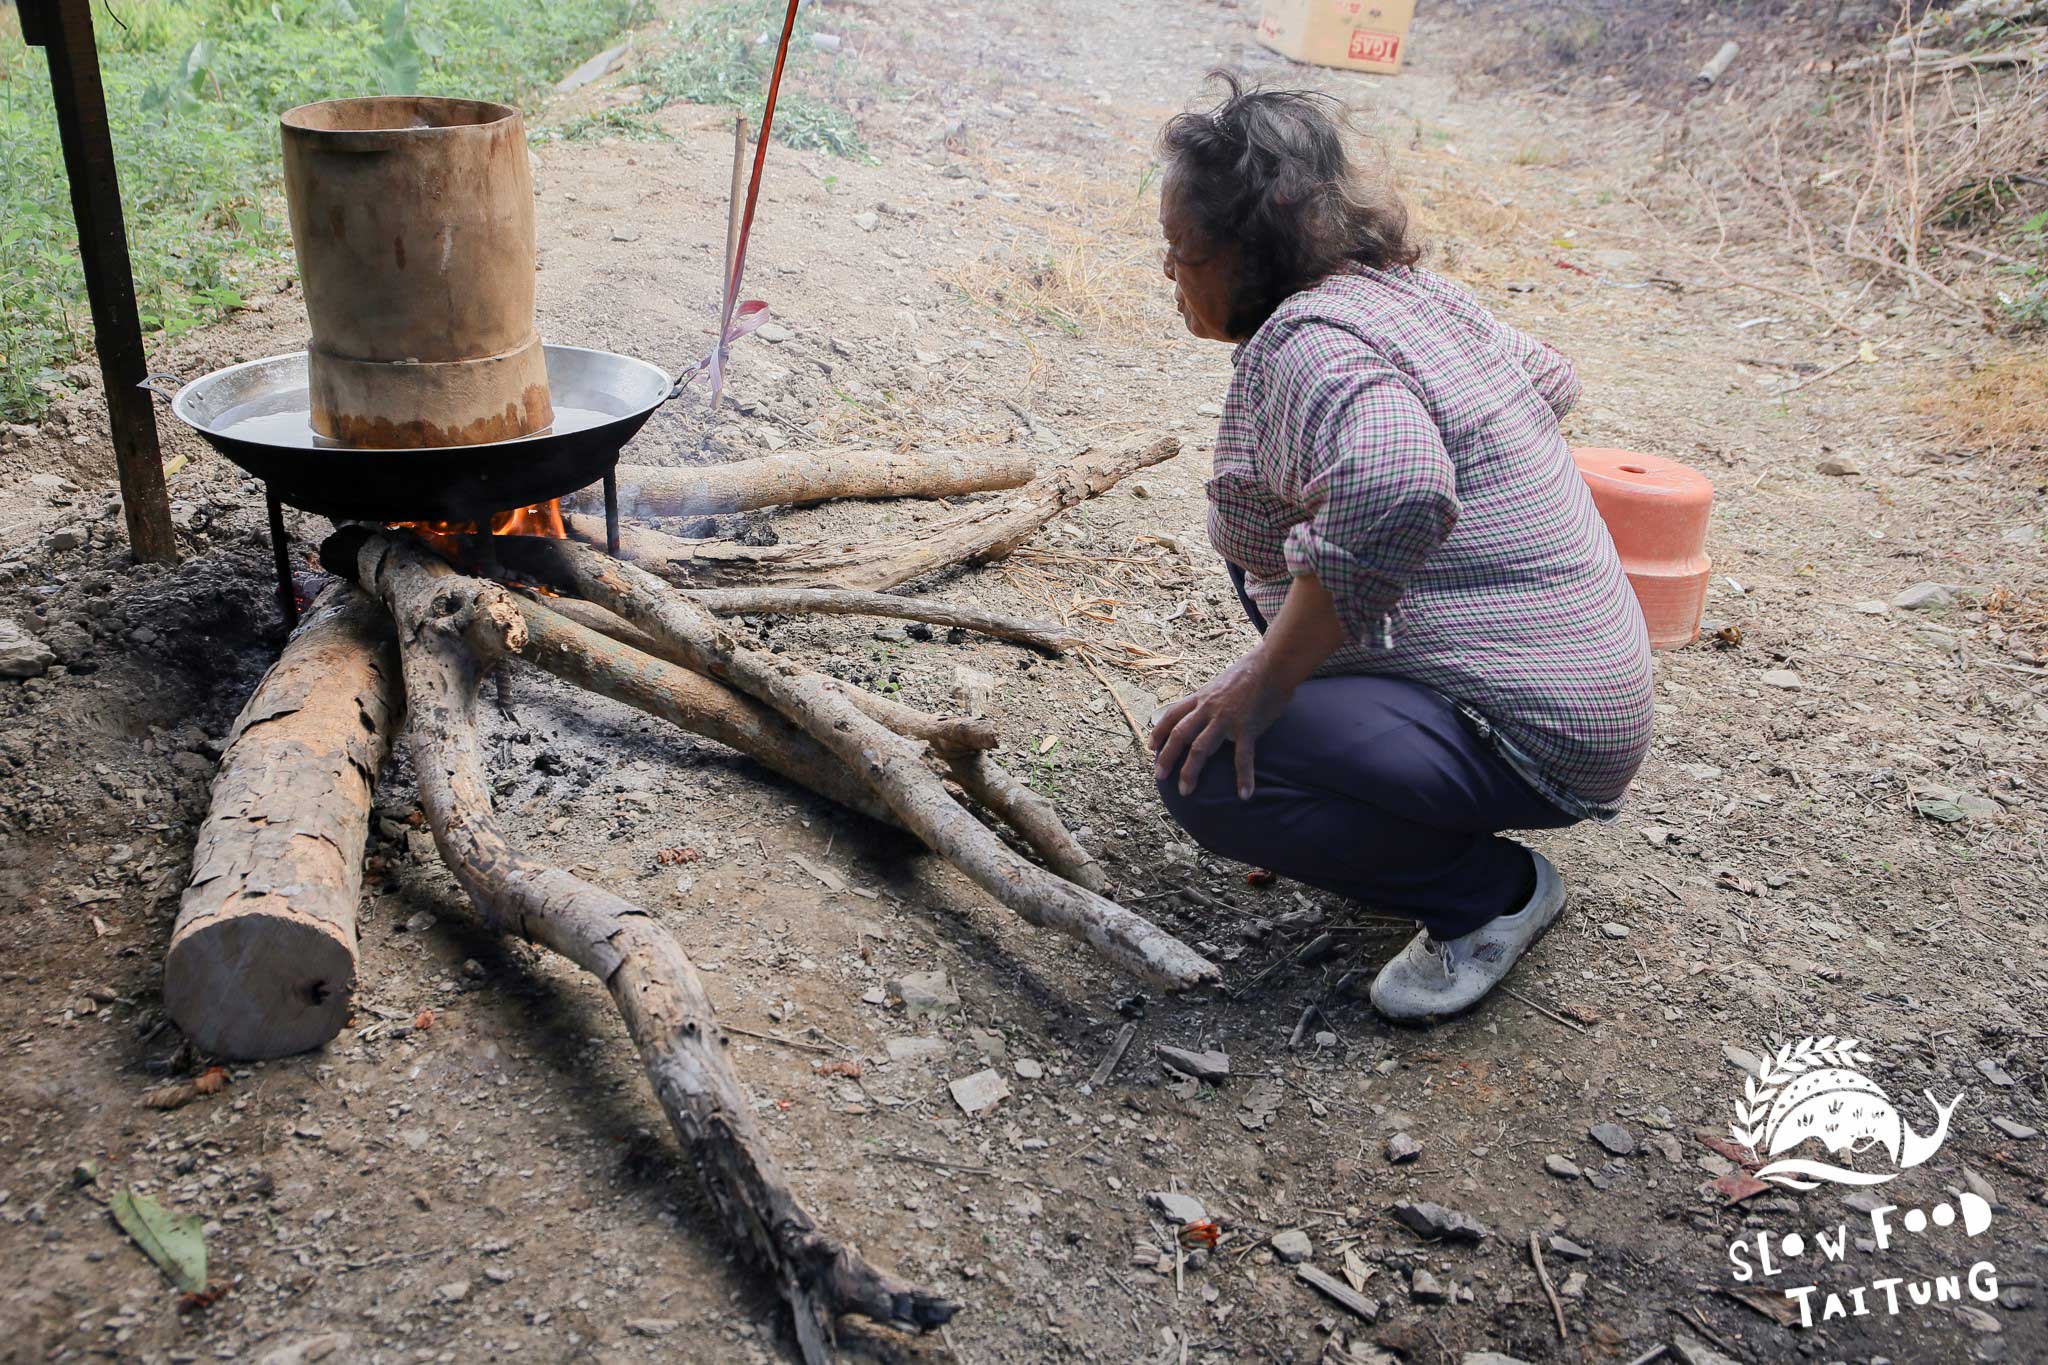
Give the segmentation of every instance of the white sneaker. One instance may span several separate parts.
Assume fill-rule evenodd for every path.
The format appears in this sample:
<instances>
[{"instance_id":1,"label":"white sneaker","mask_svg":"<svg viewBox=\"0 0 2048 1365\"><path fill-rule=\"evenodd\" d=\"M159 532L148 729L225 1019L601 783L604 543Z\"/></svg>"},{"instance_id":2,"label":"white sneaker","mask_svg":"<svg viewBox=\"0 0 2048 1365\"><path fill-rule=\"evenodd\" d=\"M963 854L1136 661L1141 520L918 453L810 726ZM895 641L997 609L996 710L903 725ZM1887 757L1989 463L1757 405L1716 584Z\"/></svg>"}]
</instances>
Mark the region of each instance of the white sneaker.
<instances>
[{"instance_id":1,"label":"white sneaker","mask_svg":"<svg viewBox=\"0 0 2048 1365\"><path fill-rule=\"evenodd\" d=\"M1457 1015L1473 1007L1504 978L1513 965L1557 920L1565 902L1563 883L1556 869L1544 856L1531 850L1537 881L1530 899L1520 910L1502 916L1459 938L1438 942L1425 930L1384 966L1370 987L1370 1002L1383 1017L1396 1022L1425 1023Z\"/></svg>"}]
</instances>

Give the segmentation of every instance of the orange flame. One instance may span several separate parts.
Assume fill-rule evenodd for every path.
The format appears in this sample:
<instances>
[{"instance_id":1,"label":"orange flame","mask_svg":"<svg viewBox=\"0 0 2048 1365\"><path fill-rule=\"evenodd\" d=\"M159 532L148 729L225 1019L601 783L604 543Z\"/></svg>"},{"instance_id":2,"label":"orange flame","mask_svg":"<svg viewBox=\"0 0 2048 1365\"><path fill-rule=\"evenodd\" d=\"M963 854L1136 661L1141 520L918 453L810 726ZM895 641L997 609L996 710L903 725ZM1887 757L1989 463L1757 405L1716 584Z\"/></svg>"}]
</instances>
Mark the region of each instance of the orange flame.
<instances>
[{"instance_id":1,"label":"orange flame","mask_svg":"<svg viewBox=\"0 0 2048 1365\"><path fill-rule=\"evenodd\" d=\"M490 532L495 535L521 535L560 539L568 538L558 498L544 503L492 514L490 518ZM391 527L412 530L451 563L464 563L462 538L479 534L476 522L445 521L390 522ZM531 585L538 591L551 596L556 594L539 585Z\"/></svg>"},{"instance_id":2,"label":"orange flame","mask_svg":"<svg viewBox=\"0 0 2048 1365\"><path fill-rule=\"evenodd\" d=\"M562 539L568 538L558 498L544 503L492 514L490 520L490 532L499 535L523 535ZM455 562L461 558L459 537L479 534L476 522L438 521L391 522L392 527L413 530L445 557Z\"/></svg>"}]
</instances>

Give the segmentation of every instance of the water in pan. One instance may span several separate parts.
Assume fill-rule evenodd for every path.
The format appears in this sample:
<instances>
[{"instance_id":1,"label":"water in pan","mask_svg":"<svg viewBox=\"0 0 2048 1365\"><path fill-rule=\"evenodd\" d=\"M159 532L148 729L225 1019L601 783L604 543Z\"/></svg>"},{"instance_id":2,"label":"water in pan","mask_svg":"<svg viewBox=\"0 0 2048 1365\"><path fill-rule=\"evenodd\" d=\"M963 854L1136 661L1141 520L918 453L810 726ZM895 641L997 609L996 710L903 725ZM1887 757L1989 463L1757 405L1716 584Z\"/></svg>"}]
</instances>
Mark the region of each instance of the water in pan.
<instances>
[{"instance_id":1,"label":"water in pan","mask_svg":"<svg viewBox=\"0 0 2048 1365\"><path fill-rule=\"evenodd\" d=\"M301 393L269 396L232 408L207 425L212 434L272 448L336 449L348 448L341 442L317 434L311 428L306 397ZM544 434L566 434L616 420L621 414L555 402L553 425Z\"/></svg>"}]
</instances>

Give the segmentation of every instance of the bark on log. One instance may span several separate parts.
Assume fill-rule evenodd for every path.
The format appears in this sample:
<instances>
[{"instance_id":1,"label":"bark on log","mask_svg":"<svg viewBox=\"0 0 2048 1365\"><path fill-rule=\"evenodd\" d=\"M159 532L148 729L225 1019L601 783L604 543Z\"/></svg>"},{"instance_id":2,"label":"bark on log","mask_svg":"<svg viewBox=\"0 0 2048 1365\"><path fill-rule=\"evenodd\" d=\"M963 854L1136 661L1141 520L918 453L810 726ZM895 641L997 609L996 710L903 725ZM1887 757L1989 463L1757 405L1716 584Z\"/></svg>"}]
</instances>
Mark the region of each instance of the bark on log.
<instances>
[{"instance_id":1,"label":"bark on log","mask_svg":"<svg viewBox=\"0 0 2048 1365\"><path fill-rule=\"evenodd\" d=\"M315 1047L333 1038L348 1017L356 981L356 920L372 796L402 704L397 658L388 619L375 601L344 582L324 591L235 720L194 849L193 868L167 952L163 990L166 1012L194 1043L206 1052L241 1059L274 1058Z\"/></svg>"},{"instance_id":2,"label":"bark on log","mask_svg":"<svg viewBox=\"0 0 2048 1365\"><path fill-rule=\"evenodd\" d=\"M1092 892L1102 895L1110 884L1106 871L1067 829L1050 803L985 754L976 753L951 757L947 767L957 783L969 795L1017 830L1056 873Z\"/></svg>"},{"instance_id":3,"label":"bark on log","mask_svg":"<svg viewBox=\"0 0 2048 1365\"><path fill-rule=\"evenodd\" d=\"M607 637L558 613L554 605L513 596L528 632L518 655L548 673L737 750L788 779L824 797L884 823L895 824L894 816L861 780L813 740L765 706L712 680Z\"/></svg>"},{"instance_id":4,"label":"bark on log","mask_svg":"<svg viewBox=\"0 0 2048 1365\"><path fill-rule=\"evenodd\" d=\"M1119 967L1170 989L1215 981L1218 968L1170 935L1118 904L1023 859L957 804L924 764L918 748L852 704L824 678L779 657L749 647L729 634L709 615L647 573L573 542L514 537L501 546L510 563L541 580L599 602L675 651L672 657L756 697L790 719L867 780L909 830L1028 922L1058 929L1091 945Z\"/></svg>"},{"instance_id":5,"label":"bark on log","mask_svg":"<svg viewBox=\"0 0 2048 1365\"><path fill-rule=\"evenodd\" d=\"M525 620L513 598L496 584L462 578L412 540L349 529L330 537L321 554L329 570L350 572L379 595L397 623L409 707L406 731L426 816L443 858L491 928L544 945L603 980L627 1025L657 1096L733 1236L772 1271L792 1311L807 1361L830 1360L833 1319L856 1312L897 1328L922 1331L948 1321L956 1305L870 1266L853 1247L828 1236L797 1201L754 1120L752 1104L730 1064L727 1041L692 965L673 937L644 910L561 869L540 864L510 845L497 824L476 742L477 684L485 671L524 643Z\"/></svg>"},{"instance_id":6,"label":"bark on log","mask_svg":"<svg viewBox=\"0 0 2048 1365\"><path fill-rule=\"evenodd\" d=\"M684 587L733 586L803 586L882 591L961 562L998 560L1010 554L1059 512L1102 493L1133 472L1173 457L1180 447L1173 437L1086 451L1068 463L1048 470L1001 500L979 506L904 535L848 541L825 540L752 547L724 540L685 540L631 525L622 527L620 555ZM579 514L564 517L572 537L602 547L605 543L603 518Z\"/></svg>"},{"instance_id":7,"label":"bark on log","mask_svg":"<svg viewBox=\"0 0 2048 1365\"><path fill-rule=\"evenodd\" d=\"M708 466L673 468L619 465L617 479L621 513L638 516L695 516L842 499L931 498L1018 487L1030 482L1036 473L1035 458L1025 452L1006 450L971 452L936 449L897 451L854 449L781 454ZM587 490L568 500L580 510L602 510L602 504Z\"/></svg>"},{"instance_id":8,"label":"bark on log","mask_svg":"<svg viewBox=\"0 0 2048 1365\"><path fill-rule=\"evenodd\" d=\"M1081 637L1053 623L1034 621L924 597L911 597L879 592L773 587L708 589L691 592L692 599L715 615L793 614L869 615L962 629L1023 644L1056 655L1083 642Z\"/></svg>"}]
</instances>

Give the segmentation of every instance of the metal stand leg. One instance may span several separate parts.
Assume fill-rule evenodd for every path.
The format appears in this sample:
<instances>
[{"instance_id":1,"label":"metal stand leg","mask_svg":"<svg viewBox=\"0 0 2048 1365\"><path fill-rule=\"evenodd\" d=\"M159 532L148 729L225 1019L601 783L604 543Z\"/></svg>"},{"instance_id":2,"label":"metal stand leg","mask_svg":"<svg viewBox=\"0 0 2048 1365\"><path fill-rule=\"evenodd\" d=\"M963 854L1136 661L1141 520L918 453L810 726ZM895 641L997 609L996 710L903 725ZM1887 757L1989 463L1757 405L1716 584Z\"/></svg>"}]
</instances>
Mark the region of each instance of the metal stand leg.
<instances>
[{"instance_id":1,"label":"metal stand leg","mask_svg":"<svg viewBox=\"0 0 2048 1365\"><path fill-rule=\"evenodd\" d=\"M607 554L617 559L620 554L620 529L617 476L615 465L603 475L603 487L606 523Z\"/></svg>"},{"instance_id":2,"label":"metal stand leg","mask_svg":"<svg viewBox=\"0 0 2048 1365\"><path fill-rule=\"evenodd\" d=\"M284 524L281 501L267 483L265 489L270 538L277 581L277 596L288 630L295 630L300 622L291 562L290 547Z\"/></svg>"}]
</instances>

